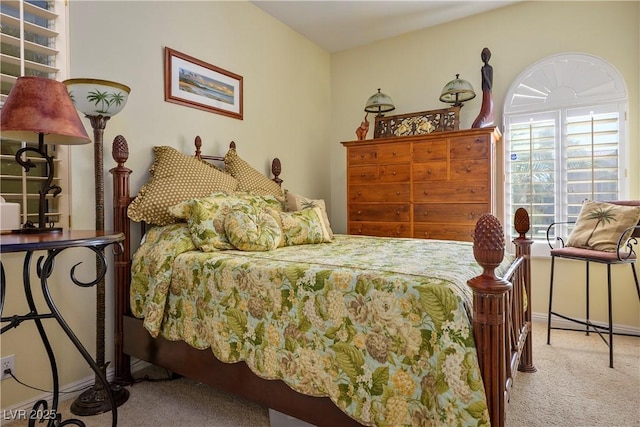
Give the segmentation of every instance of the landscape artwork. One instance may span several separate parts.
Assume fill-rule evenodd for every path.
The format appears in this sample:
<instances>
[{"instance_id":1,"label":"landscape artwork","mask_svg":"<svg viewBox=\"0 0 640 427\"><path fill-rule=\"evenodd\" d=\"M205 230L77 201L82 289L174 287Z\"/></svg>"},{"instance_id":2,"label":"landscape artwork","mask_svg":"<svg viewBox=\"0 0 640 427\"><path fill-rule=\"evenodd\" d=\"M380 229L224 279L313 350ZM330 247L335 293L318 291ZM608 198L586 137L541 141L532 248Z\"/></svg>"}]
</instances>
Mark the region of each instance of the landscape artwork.
<instances>
[{"instance_id":1,"label":"landscape artwork","mask_svg":"<svg viewBox=\"0 0 640 427\"><path fill-rule=\"evenodd\" d=\"M243 92L243 80L241 76L167 47L165 51L165 101L224 115L242 120L243 116L242 100Z\"/></svg>"}]
</instances>

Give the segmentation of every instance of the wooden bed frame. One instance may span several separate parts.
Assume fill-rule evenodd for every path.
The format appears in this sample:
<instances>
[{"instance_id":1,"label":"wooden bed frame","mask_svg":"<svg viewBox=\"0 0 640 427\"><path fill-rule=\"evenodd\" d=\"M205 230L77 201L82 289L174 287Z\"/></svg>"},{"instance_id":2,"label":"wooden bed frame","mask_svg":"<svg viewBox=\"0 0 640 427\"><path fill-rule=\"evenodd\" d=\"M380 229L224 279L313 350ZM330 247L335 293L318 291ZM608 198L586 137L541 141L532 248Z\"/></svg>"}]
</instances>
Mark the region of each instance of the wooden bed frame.
<instances>
[{"instance_id":1,"label":"wooden bed frame","mask_svg":"<svg viewBox=\"0 0 640 427\"><path fill-rule=\"evenodd\" d=\"M318 426L354 426L361 425L336 407L330 399L303 395L294 391L281 380L265 380L253 374L244 362L229 364L217 360L211 350L198 350L183 342L173 342L160 337L154 340L144 328L141 320L132 316L129 304L129 291L131 262L130 221L127 216L127 208L132 199L129 188L129 175L133 172L124 166L129 154L126 139L118 135L114 140L112 153L117 166L110 170L113 176L114 231L123 232L126 236L122 251L115 255L114 265L115 313L115 382L125 386L134 382L130 368L130 356L136 357L184 376L207 384L222 391L231 393ZM476 227L476 239L474 243L474 256L484 270L483 274L469 281L474 293L473 318L473 330L486 393L491 425L505 426L505 411L516 369L525 372L536 372L532 361L531 310L523 310L523 288L526 293L526 301L531 301L530 272L530 249L532 241L525 236L529 229L529 218L525 209L518 209L514 221L519 237L514 240L517 259L505 277L499 278L493 272L504 257L504 233L498 220L490 215L483 216ZM209 160L224 160L218 156L204 156L200 154L201 140L196 136L196 156ZM275 181L280 183L280 162L276 158L271 165Z\"/></svg>"}]
</instances>

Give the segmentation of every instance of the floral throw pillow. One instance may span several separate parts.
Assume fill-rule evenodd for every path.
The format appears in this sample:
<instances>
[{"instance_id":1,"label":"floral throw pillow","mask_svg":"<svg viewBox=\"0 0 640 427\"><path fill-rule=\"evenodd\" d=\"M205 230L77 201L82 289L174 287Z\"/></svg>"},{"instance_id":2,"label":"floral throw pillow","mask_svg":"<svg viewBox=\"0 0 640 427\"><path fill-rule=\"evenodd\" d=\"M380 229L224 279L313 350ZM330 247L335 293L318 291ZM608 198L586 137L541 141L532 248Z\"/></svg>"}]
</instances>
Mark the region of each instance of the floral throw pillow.
<instances>
[{"instance_id":1,"label":"floral throw pillow","mask_svg":"<svg viewBox=\"0 0 640 427\"><path fill-rule=\"evenodd\" d=\"M246 204L235 206L227 215L224 220L224 228L229 242L236 248L243 251L269 251L275 249L280 246L282 235L281 229L275 218L264 210L260 210Z\"/></svg>"},{"instance_id":2,"label":"floral throw pillow","mask_svg":"<svg viewBox=\"0 0 640 427\"><path fill-rule=\"evenodd\" d=\"M630 206L586 200L583 204L575 226L568 239L567 246L610 252L616 252L619 238L627 228L637 225L640 220L640 206ZM631 232L622 239L625 240L629 237Z\"/></svg>"},{"instance_id":3,"label":"floral throw pillow","mask_svg":"<svg viewBox=\"0 0 640 427\"><path fill-rule=\"evenodd\" d=\"M280 226L282 230L283 240L283 244L286 246L332 242L332 237L329 233L322 218L322 214L319 207L313 207L291 212L282 212L275 214L272 211L271 214L279 219Z\"/></svg>"},{"instance_id":4,"label":"floral throw pillow","mask_svg":"<svg viewBox=\"0 0 640 427\"><path fill-rule=\"evenodd\" d=\"M263 210L269 208L276 211L281 210L281 203L273 196L258 196L245 193L231 194L224 192L216 192L207 197L193 199L186 203L179 203L168 210L171 214L182 219L186 219L193 242L197 248L205 252L236 248L228 241L224 225L225 218L231 211L239 206L246 206L246 209Z\"/></svg>"}]
</instances>

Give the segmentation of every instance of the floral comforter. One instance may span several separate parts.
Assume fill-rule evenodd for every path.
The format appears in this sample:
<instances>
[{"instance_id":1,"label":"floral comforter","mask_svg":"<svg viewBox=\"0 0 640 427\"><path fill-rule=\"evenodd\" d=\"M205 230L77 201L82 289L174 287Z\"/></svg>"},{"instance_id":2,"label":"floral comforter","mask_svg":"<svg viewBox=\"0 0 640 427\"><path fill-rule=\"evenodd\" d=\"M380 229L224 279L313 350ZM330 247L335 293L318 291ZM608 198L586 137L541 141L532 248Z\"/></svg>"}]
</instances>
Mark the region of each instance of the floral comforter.
<instances>
[{"instance_id":1,"label":"floral comforter","mask_svg":"<svg viewBox=\"0 0 640 427\"><path fill-rule=\"evenodd\" d=\"M244 361L259 377L282 380L299 393L328 397L347 414L363 424L380 426L489 425L489 416L470 323L471 292L465 281L483 272L473 259L471 243L461 242L337 235L332 243L284 247L268 252L219 251L206 253L195 250L187 228L183 223L150 229L133 258L131 304L134 315L144 318L144 325L154 337L160 334L170 340L182 340L199 349L211 348L217 358L224 362ZM500 269L504 272L512 259L506 259Z\"/></svg>"}]
</instances>

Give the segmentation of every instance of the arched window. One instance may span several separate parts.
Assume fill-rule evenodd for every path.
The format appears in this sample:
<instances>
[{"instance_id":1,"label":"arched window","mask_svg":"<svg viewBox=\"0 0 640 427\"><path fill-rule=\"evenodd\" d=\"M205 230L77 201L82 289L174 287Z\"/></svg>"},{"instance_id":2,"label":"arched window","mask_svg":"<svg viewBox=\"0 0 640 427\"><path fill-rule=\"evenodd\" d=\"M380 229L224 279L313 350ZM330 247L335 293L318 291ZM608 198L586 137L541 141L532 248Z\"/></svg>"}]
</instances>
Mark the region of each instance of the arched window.
<instances>
[{"instance_id":1,"label":"arched window","mask_svg":"<svg viewBox=\"0 0 640 427\"><path fill-rule=\"evenodd\" d=\"M508 91L504 108L505 138L505 212L509 222L517 208L524 207L530 212L532 237L535 241L534 254L547 254L546 231L550 223L562 221L575 221L584 200L617 200L626 197L626 171L627 123L626 118L628 102L626 86L619 72L609 62L591 55L571 53L552 56L533 64L517 77ZM571 229L555 228L558 235L567 236ZM513 230L513 224L508 224L508 230Z\"/></svg>"}]
</instances>

